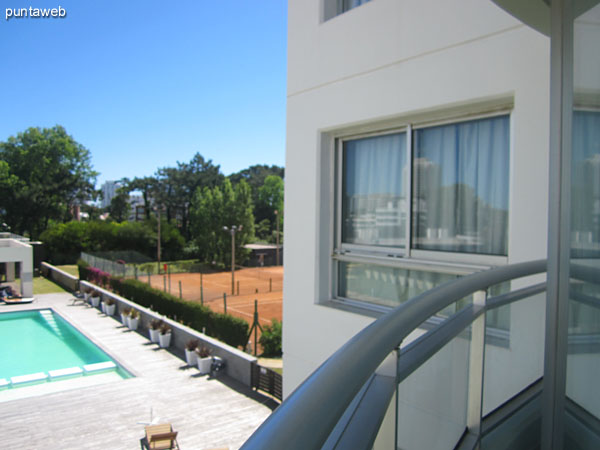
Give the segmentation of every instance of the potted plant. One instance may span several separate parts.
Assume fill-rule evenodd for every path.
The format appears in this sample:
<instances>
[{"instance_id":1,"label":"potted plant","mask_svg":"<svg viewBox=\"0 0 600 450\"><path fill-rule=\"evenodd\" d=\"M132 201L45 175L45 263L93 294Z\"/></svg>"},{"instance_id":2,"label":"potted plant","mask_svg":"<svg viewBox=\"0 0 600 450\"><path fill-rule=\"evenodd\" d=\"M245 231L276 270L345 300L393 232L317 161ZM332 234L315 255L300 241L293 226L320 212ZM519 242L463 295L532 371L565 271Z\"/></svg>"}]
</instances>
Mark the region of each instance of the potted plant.
<instances>
[{"instance_id":1,"label":"potted plant","mask_svg":"<svg viewBox=\"0 0 600 450\"><path fill-rule=\"evenodd\" d=\"M116 303L114 299L110 297L106 299L104 303L105 307L105 314L109 316L115 315L114 314L116 306Z\"/></svg>"},{"instance_id":2,"label":"potted plant","mask_svg":"<svg viewBox=\"0 0 600 450\"><path fill-rule=\"evenodd\" d=\"M91 303L93 307L98 307L100 303L100 294L98 291L94 290L91 294Z\"/></svg>"},{"instance_id":3,"label":"potted plant","mask_svg":"<svg viewBox=\"0 0 600 450\"><path fill-rule=\"evenodd\" d=\"M129 316L131 312L131 308L127 307L122 310L121 311L121 320L123 324L123 325L128 326L128 316Z\"/></svg>"},{"instance_id":4,"label":"potted plant","mask_svg":"<svg viewBox=\"0 0 600 450\"><path fill-rule=\"evenodd\" d=\"M83 291L84 295L84 299L89 302L90 297L93 290L89 287L85 287Z\"/></svg>"},{"instance_id":5,"label":"potted plant","mask_svg":"<svg viewBox=\"0 0 600 450\"><path fill-rule=\"evenodd\" d=\"M160 329L163 324L162 320L158 319L152 319L150 322L149 326L149 330L150 338L152 343L158 343L159 339Z\"/></svg>"},{"instance_id":6,"label":"potted plant","mask_svg":"<svg viewBox=\"0 0 600 450\"><path fill-rule=\"evenodd\" d=\"M197 355L196 350L198 347L199 341L196 339L191 339L186 342L185 351L186 361L189 366L193 366L197 365Z\"/></svg>"},{"instance_id":7,"label":"potted plant","mask_svg":"<svg viewBox=\"0 0 600 450\"><path fill-rule=\"evenodd\" d=\"M139 311L135 309L131 309L131 311L127 318L127 324L130 330L137 330L139 321L139 315L140 317Z\"/></svg>"},{"instance_id":8,"label":"potted plant","mask_svg":"<svg viewBox=\"0 0 600 450\"><path fill-rule=\"evenodd\" d=\"M165 348L170 346L171 336L171 328L168 324L163 323L160 328L159 340L159 344L161 348Z\"/></svg>"},{"instance_id":9,"label":"potted plant","mask_svg":"<svg viewBox=\"0 0 600 450\"><path fill-rule=\"evenodd\" d=\"M199 370L201 374L207 374L210 372L211 364L212 364L211 349L205 346L201 346L196 349L197 357L197 365Z\"/></svg>"}]
</instances>

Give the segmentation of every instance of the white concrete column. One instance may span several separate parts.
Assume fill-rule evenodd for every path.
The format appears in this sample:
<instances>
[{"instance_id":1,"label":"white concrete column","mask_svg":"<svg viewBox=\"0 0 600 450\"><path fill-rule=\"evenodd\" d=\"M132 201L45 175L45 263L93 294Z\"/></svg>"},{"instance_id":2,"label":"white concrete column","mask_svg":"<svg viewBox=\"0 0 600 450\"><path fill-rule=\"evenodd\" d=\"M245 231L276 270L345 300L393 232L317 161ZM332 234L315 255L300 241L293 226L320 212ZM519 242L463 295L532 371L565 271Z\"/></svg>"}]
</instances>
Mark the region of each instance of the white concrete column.
<instances>
[{"instance_id":1,"label":"white concrete column","mask_svg":"<svg viewBox=\"0 0 600 450\"><path fill-rule=\"evenodd\" d=\"M8 262L5 264L6 268L6 280L7 282L11 282L15 280L15 263L13 262Z\"/></svg>"}]
</instances>

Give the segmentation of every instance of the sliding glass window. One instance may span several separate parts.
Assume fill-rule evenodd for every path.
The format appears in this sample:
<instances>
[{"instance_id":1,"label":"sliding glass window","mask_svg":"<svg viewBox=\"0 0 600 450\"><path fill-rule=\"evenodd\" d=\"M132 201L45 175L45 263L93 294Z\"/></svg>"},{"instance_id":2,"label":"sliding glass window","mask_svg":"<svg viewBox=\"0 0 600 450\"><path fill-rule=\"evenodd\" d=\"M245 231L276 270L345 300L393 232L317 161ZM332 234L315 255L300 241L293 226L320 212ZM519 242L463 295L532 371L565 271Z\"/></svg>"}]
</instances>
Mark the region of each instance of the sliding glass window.
<instances>
[{"instance_id":1,"label":"sliding glass window","mask_svg":"<svg viewBox=\"0 0 600 450\"><path fill-rule=\"evenodd\" d=\"M334 265L334 298L367 303L377 308L395 306L418 294L460 274L470 273L474 268L465 268L464 264L475 264L483 259L507 255L508 241L509 167L510 134L508 114L454 123L413 128L409 125L398 131L339 139L336 155L336 199ZM457 254L456 259L447 256L451 253Z\"/></svg>"},{"instance_id":2,"label":"sliding glass window","mask_svg":"<svg viewBox=\"0 0 600 450\"><path fill-rule=\"evenodd\" d=\"M417 249L491 255L507 255L508 239L509 155L509 116L501 116L459 123L437 126L415 130L413 137L413 248Z\"/></svg>"}]
</instances>

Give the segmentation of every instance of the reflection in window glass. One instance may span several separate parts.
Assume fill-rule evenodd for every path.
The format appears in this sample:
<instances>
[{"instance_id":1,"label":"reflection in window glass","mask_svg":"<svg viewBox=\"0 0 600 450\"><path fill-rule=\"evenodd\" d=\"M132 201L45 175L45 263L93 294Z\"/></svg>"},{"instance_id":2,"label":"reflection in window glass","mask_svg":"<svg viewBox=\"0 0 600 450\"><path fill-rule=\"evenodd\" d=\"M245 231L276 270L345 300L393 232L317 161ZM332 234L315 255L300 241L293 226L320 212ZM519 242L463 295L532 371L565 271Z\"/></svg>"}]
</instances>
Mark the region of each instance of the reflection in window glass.
<instances>
[{"instance_id":1,"label":"reflection in window glass","mask_svg":"<svg viewBox=\"0 0 600 450\"><path fill-rule=\"evenodd\" d=\"M462 252L480 254L507 255L508 229L509 155L509 116L498 117L422 129L414 131L414 155L413 166L414 188L413 209L414 213L413 246L418 249Z\"/></svg>"},{"instance_id":2,"label":"reflection in window glass","mask_svg":"<svg viewBox=\"0 0 600 450\"><path fill-rule=\"evenodd\" d=\"M411 270L360 263L339 262L339 296L345 298L367 302L378 305L390 307L395 307L415 296L431 289L442 283L459 278L455 275L417 270Z\"/></svg>"},{"instance_id":3,"label":"reflection in window glass","mask_svg":"<svg viewBox=\"0 0 600 450\"><path fill-rule=\"evenodd\" d=\"M406 133L398 133L348 141L344 142L343 153L342 218L342 243L394 247L404 247L406 238L406 219L407 203L405 174L406 170Z\"/></svg>"},{"instance_id":4,"label":"reflection in window glass","mask_svg":"<svg viewBox=\"0 0 600 450\"><path fill-rule=\"evenodd\" d=\"M370 1L371 0L338 0L338 14L340 14Z\"/></svg>"},{"instance_id":5,"label":"reflection in window glass","mask_svg":"<svg viewBox=\"0 0 600 450\"><path fill-rule=\"evenodd\" d=\"M597 266L600 249L600 112L575 110L573 114L572 177L571 194L571 264L592 267ZM587 351L591 343L599 344L600 340L600 288L596 285L572 279L570 292L571 300L569 307L569 334L578 338L571 338L571 344L578 344L571 350L580 351Z\"/></svg>"},{"instance_id":6,"label":"reflection in window glass","mask_svg":"<svg viewBox=\"0 0 600 450\"><path fill-rule=\"evenodd\" d=\"M575 256L586 257L592 251L600 252L600 113L588 111L573 111L573 140L572 187L571 194L572 208L571 212L572 248Z\"/></svg>"}]
</instances>

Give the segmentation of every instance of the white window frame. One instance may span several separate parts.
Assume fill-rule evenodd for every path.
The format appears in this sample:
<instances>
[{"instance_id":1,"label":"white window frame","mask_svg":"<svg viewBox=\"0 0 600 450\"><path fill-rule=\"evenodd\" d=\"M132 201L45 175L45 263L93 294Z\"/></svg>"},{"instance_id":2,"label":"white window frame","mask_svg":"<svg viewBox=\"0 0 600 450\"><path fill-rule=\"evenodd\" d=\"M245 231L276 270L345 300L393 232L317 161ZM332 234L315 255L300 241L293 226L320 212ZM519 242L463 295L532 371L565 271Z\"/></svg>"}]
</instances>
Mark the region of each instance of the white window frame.
<instances>
[{"instance_id":1,"label":"white window frame","mask_svg":"<svg viewBox=\"0 0 600 450\"><path fill-rule=\"evenodd\" d=\"M345 142L371 137L401 134L404 133L408 134L408 127L402 127L397 129L387 130L378 134L377 132L360 134L337 139L336 146L336 174L340 174L334 177L336 185L336 191L335 200L336 204L335 211L335 248L334 253L342 255L347 253L356 254L367 254L377 255L384 254L390 257L401 257L405 255L408 250L409 239L404 248L394 247L377 246L365 244L351 244L342 242L342 198L344 153L343 148ZM411 194L410 185L405 186L408 198ZM407 216L407 228L410 233L410 216ZM406 163L409 164L408 158ZM410 197L408 202L410 205Z\"/></svg>"},{"instance_id":2,"label":"white window frame","mask_svg":"<svg viewBox=\"0 0 600 450\"><path fill-rule=\"evenodd\" d=\"M413 185L412 181L413 167L413 134L415 130L450 124L455 124L508 115L509 123L509 143L508 156L512 161L513 151L512 146L514 129L512 118L512 105L485 112L457 115L430 120L426 118L413 121L407 120L392 126L373 127L361 132L343 132L331 135L333 148L332 163L332 192L330 210L334 212L330 220L333 249L331 253L330 266L329 291L333 301L379 312L387 311L391 308L359 300L339 296L339 265L343 262L352 262L377 265L412 270L425 270L458 275L464 275L508 263L508 255L495 255L413 249ZM368 137L388 135L399 133L406 133L406 163L408 167L406 181L407 185L406 238L405 248L374 246L342 243L342 210L343 146L344 142ZM512 199L511 194L512 169L509 169L509 199L508 210L510 215ZM508 231L510 240L510 219Z\"/></svg>"}]
</instances>

